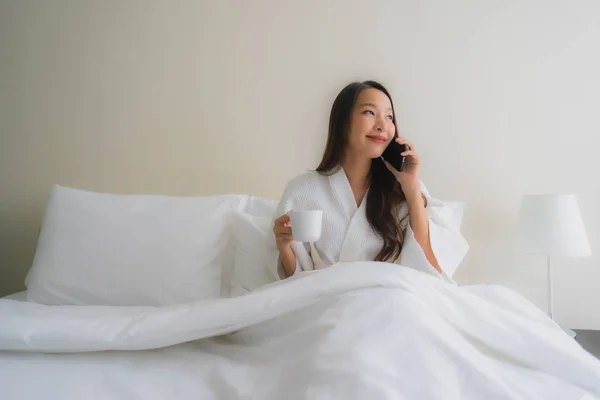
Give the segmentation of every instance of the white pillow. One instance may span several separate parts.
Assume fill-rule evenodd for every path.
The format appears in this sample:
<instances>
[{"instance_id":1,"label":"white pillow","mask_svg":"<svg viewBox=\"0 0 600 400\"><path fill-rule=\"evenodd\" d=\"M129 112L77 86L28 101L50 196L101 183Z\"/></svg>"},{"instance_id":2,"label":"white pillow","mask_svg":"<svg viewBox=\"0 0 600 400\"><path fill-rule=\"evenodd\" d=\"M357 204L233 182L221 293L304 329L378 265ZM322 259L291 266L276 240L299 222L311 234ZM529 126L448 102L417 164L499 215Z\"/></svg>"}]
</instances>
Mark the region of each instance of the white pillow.
<instances>
[{"instance_id":1,"label":"white pillow","mask_svg":"<svg viewBox=\"0 0 600 400\"><path fill-rule=\"evenodd\" d=\"M233 272L230 295L234 297L248 293L260 287L280 279L270 272L274 269L268 267L275 264L278 254L272 229L273 225L273 217L254 216L248 213L234 212L231 221L231 225L234 242L234 253Z\"/></svg>"},{"instance_id":2,"label":"white pillow","mask_svg":"<svg viewBox=\"0 0 600 400\"><path fill-rule=\"evenodd\" d=\"M275 212L278 204L278 201L271 199L253 196L248 196L247 202L245 207L243 211L253 216L273 218Z\"/></svg>"},{"instance_id":3,"label":"white pillow","mask_svg":"<svg viewBox=\"0 0 600 400\"><path fill-rule=\"evenodd\" d=\"M276 210L277 205L277 201L265 198L253 196L248 196L246 206L241 212L244 212L250 216L266 218L272 223L272 217ZM239 214L235 211L230 219L229 223L229 227L231 234L231 240L227 248L228 257L230 262L224 264L222 268L222 296L225 297L230 296L234 265L235 241L235 236L233 236L233 224L235 224L235 217Z\"/></svg>"},{"instance_id":4,"label":"white pillow","mask_svg":"<svg viewBox=\"0 0 600 400\"><path fill-rule=\"evenodd\" d=\"M27 297L29 301L47 304L144 305L151 306L167 305L219 297L221 293L221 266L232 262L232 255L227 251L229 232L227 223L233 209L244 209L249 196L233 195L198 197L177 197L146 195L120 195L97 193L55 186L52 190L47 206L32 267L26 277Z\"/></svg>"}]
</instances>

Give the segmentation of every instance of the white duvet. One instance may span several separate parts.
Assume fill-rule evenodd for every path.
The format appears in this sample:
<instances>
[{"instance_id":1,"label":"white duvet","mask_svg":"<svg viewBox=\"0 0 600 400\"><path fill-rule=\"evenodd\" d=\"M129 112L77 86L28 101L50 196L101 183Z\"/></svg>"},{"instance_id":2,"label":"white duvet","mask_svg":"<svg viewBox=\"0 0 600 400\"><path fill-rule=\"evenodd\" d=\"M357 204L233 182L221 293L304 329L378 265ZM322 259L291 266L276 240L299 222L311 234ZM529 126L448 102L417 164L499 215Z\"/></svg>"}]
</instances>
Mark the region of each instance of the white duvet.
<instances>
[{"instance_id":1,"label":"white duvet","mask_svg":"<svg viewBox=\"0 0 600 400\"><path fill-rule=\"evenodd\" d=\"M600 399L600 362L589 354L538 309L513 291L497 286L456 287L423 273L393 264L369 262L341 263L326 269L303 273L242 297L192 303L161 308L77 306L47 306L12 300L0 299L0 399L278 399L470 399L478 400L505 399Z\"/></svg>"}]
</instances>

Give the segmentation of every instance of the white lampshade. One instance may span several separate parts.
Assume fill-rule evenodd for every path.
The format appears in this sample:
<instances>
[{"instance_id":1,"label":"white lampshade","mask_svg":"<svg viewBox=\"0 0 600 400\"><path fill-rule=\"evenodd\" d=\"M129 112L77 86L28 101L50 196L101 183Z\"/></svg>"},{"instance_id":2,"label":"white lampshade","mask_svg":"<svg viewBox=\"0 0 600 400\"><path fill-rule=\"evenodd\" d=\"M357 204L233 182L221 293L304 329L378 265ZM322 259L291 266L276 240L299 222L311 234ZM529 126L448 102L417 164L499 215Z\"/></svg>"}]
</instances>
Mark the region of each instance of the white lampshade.
<instances>
[{"instance_id":1,"label":"white lampshade","mask_svg":"<svg viewBox=\"0 0 600 400\"><path fill-rule=\"evenodd\" d=\"M527 195L523 197L519 213L516 236L517 246L520 251L531 254L541 254L551 256L582 257L590 255L591 251L587 236L575 195Z\"/></svg>"}]
</instances>

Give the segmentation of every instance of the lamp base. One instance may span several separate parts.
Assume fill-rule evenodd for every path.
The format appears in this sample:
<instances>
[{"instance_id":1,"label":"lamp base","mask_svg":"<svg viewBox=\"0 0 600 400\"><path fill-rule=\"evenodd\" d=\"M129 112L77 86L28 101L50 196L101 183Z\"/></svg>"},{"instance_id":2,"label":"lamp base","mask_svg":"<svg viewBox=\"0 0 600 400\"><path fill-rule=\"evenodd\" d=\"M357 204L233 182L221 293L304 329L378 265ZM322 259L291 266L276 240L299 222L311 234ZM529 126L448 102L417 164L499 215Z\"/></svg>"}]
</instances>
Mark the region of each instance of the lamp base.
<instances>
[{"instance_id":1,"label":"lamp base","mask_svg":"<svg viewBox=\"0 0 600 400\"><path fill-rule=\"evenodd\" d=\"M548 317L554 321L553 312L553 296L552 289L553 291L552 276L552 272L551 259L549 254L546 258L547 263L548 285L548 292L547 290L548 298ZM576 333L568 328L561 327L566 334L572 338L576 338Z\"/></svg>"}]
</instances>

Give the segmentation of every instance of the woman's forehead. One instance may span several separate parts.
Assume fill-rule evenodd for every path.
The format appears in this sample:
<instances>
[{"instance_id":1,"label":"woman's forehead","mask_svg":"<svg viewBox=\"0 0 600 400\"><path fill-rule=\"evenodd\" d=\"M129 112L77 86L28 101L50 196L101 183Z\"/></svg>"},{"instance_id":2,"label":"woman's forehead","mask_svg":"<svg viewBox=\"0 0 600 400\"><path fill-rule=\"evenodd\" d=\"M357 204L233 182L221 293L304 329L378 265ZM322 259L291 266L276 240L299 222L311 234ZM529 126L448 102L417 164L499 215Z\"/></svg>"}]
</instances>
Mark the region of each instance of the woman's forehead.
<instances>
[{"instance_id":1,"label":"woman's forehead","mask_svg":"<svg viewBox=\"0 0 600 400\"><path fill-rule=\"evenodd\" d=\"M391 109L392 107L390 100L387 95L379 90L373 88L369 88L362 91L359 95L357 99L357 106L361 106L370 105L378 108L387 109Z\"/></svg>"}]
</instances>

